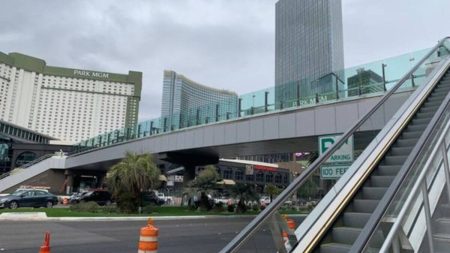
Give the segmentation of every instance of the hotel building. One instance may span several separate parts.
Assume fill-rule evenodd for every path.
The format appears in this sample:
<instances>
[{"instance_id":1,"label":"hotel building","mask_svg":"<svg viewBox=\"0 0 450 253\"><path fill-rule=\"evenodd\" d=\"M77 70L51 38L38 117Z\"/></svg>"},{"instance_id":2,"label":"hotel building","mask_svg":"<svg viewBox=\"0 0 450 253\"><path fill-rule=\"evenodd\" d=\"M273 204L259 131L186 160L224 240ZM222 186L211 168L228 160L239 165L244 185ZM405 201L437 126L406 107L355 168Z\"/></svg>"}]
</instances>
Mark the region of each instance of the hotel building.
<instances>
[{"instance_id":1,"label":"hotel building","mask_svg":"<svg viewBox=\"0 0 450 253\"><path fill-rule=\"evenodd\" d=\"M142 72L130 71L126 74L120 74L86 70L47 66L44 60L18 53L5 54L0 52L0 119L59 139L70 143L74 143L116 129L126 127L132 127L136 125L138 116L138 108L142 85Z\"/></svg>"}]
</instances>

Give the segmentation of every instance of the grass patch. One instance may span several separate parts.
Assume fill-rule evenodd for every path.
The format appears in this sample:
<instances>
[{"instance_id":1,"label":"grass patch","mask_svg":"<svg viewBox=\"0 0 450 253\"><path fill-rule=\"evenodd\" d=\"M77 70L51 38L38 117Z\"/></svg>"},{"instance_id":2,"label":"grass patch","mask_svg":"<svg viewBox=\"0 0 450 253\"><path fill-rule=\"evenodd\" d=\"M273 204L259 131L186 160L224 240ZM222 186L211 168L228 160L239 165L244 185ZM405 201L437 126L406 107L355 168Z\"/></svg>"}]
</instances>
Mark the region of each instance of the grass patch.
<instances>
[{"instance_id":1,"label":"grass patch","mask_svg":"<svg viewBox=\"0 0 450 253\"><path fill-rule=\"evenodd\" d=\"M0 213L9 212L45 212L48 217L128 217L151 216L196 216L219 215L223 216L244 215L257 215L259 211L250 210L245 213L237 214L233 212L223 211L209 211L192 210L186 207L168 206L153 206L145 208L142 214L135 213L133 214L128 214L117 212L119 211L114 212L109 209L102 209L102 207L95 211L84 211L72 210L69 208L29 208L7 209L0 209ZM280 210L282 214L294 214L307 213L306 210L295 211L293 210Z\"/></svg>"},{"instance_id":2,"label":"grass patch","mask_svg":"<svg viewBox=\"0 0 450 253\"><path fill-rule=\"evenodd\" d=\"M75 211L68 208L20 208L12 210L13 209L0 209L0 213L9 212L45 212L48 217L127 217L150 216L175 216L218 215L236 215L235 213L227 212L199 211L191 210L185 207L154 207L149 210L152 210L141 214L136 213L134 214L128 214L117 212L102 212L101 210L93 212L83 211ZM245 215L256 215L258 212L251 211L244 214Z\"/></svg>"}]
</instances>

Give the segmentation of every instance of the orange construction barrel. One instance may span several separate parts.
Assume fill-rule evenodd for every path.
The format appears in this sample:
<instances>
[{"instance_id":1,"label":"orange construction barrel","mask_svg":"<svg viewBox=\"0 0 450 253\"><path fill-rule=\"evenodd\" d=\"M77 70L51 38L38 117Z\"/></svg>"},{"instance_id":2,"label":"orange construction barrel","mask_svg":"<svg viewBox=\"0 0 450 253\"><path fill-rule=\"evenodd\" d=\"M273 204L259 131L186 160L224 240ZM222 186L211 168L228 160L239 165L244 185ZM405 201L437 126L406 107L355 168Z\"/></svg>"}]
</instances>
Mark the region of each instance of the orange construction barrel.
<instances>
[{"instance_id":1,"label":"orange construction barrel","mask_svg":"<svg viewBox=\"0 0 450 253\"><path fill-rule=\"evenodd\" d=\"M147 226L141 228L140 231L140 237L138 247L138 253L157 253L158 245L158 238L159 229L153 226L153 220L149 219L147 223Z\"/></svg>"}]
</instances>

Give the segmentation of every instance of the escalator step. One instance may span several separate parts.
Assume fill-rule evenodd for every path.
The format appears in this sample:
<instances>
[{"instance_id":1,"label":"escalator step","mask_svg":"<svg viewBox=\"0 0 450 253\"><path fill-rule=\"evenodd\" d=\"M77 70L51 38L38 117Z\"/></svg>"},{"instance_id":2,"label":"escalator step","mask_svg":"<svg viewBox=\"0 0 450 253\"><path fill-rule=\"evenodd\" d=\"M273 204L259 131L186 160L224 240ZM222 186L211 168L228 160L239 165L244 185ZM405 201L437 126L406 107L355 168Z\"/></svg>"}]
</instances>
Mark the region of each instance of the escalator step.
<instances>
[{"instance_id":1,"label":"escalator step","mask_svg":"<svg viewBox=\"0 0 450 253\"><path fill-rule=\"evenodd\" d=\"M336 243L328 243L326 244L322 244L320 247L320 253L347 253L350 251L351 247L351 245Z\"/></svg>"},{"instance_id":2,"label":"escalator step","mask_svg":"<svg viewBox=\"0 0 450 253\"><path fill-rule=\"evenodd\" d=\"M420 124L418 125L422 124L426 124L430 122L430 120L425 118L426 119L419 119L415 118L412 120L412 124Z\"/></svg>"},{"instance_id":3,"label":"escalator step","mask_svg":"<svg viewBox=\"0 0 450 253\"><path fill-rule=\"evenodd\" d=\"M336 227L332 229L332 232L333 242L335 242L344 244L348 244L352 245L355 241L362 229L361 228L347 227Z\"/></svg>"},{"instance_id":4,"label":"escalator step","mask_svg":"<svg viewBox=\"0 0 450 253\"><path fill-rule=\"evenodd\" d=\"M400 170L402 166L403 165L379 165L376 171L376 174L381 175L397 175L397 174ZM407 149L413 149L408 147Z\"/></svg>"},{"instance_id":5,"label":"escalator step","mask_svg":"<svg viewBox=\"0 0 450 253\"><path fill-rule=\"evenodd\" d=\"M401 136L402 138L409 139L419 139L423 132L421 131L413 131L407 132L409 131L404 131ZM429 120L431 119L426 119ZM412 150L412 147L411 148Z\"/></svg>"},{"instance_id":6,"label":"escalator step","mask_svg":"<svg viewBox=\"0 0 450 253\"><path fill-rule=\"evenodd\" d=\"M402 165L406 159L408 157L406 156L386 156L383 160L382 165ZM416 140L411 140L414 141L415 144ZM406 141L408 140L403 140Z\"/></svg>"},{"instance_id":7,"label":"escalator step","mask_svg":"<svg viewBox=\"0 0 450 253\"><path fill-rule=\"evenodd\" d=\"M437 110L439 106L431 106L429 107L421 107L421 110L420 108L419 113L433 113L434 116L434 114Z\"/></svg>"},{"instance_id":8,"label":"escalator step","mask_svg":"<svg viewBox=\"0 0 450 253\"><path fill-rule=\"evenodd\" d=\"M435 103L442 102L447 94L448 94L448 91L445 92L437 94L433 97L428 98L426 101L427 105L429 103Z\"/></svg>"},{"instance_id":9,"label":"escalator step","mask_svg":"<svg viewBox=\"0 0 450 253\"><path fill-rule=\"evenodd\" d=\"M435 114L431 112L427 112L425 113L420 112L416 114L415 117L417 119L421 119L425 118L426 119L431 120L431 119L434 115Z\"/></svg>"},{"instance_id":10,"label":"escalator step","mask_svg":"<svg viewBox=\"0 0 450 253\"><path fill-rule=\"evenodd\" d=\"M361 193L357 193L360 194L361 194L361 198L364 199L380 200L384 195L388 188L386 187L380 187L364 186L362 189Z\"/></svg>"},{"instance_id":11,"label":"escalator step","mask_svg":"<svg viewBox=\"0 0 450 253\"><path fill-rule=\"evenodd\" d=\"M389 187L394 179L396 177L394 176L382 176L372 175L370 178L370 182L371 186L376 187Z\"/></svg>"},{"instance_id":12,"label":"escalator step","mask_svg":"<svg viewBox=\"0 0 450 253\"><path fill-rule=\"evenodd\" d=\"M354 199L351 204L352 206L352 211L355 212L368 213L372 213L375 209L379 201L378 200L360 199Z\"/></svg>"},{"instance_id":13,"label":"escalator step","mask_svg":"<svg viewBox=\"0 0 450 253\"><path fill-rule=\"evenodd\" d=\"M440 101L429 101L425 102L424 106L437 106L435 105L440 106L442 104L442 100L438 100Z\"/></svg>"},{"instance_id":14,"label":"escalator step","mask_svg":"<svg viewBox=\"0 0 450 253\"><path fill-rule=\"evenodd\" d=\"M370 213L366 213L348 212L344 212L343 218L343 222L345 226L358 228L362 228L366 224L369 219L369 218L371 215Z\"/></svg>"},{"instance_id":15,"label":"escalator step","mask_svg":"<svg viewBox=\"0 0 450 253\"><path fill-rule=\"evenodd\" d=\"M433 223L433 233L450 234L450 219L448 218L438 218L440 219L436 219Z\"/></svg>"},{"instance_id":16,"label":"escalator step","mask_svg":"<svg viewBox=\"0 0 450 253\"><path fill-rule=\"evenodd\" d=\"M444 86L442 86L435 88L433 91L433 93L444 93L448 91L448 87Z\"/></svg>"},{"instance_id":17,"label":"escalator step","mask_svg":"<svg viewBox=\"0 0 450 253\"><path fill-rule=\"evenodd\" d=\"M421 131L425 130L426 126L427 126L426 124L418 125L411 124L407 126L407 130L414 131Z\"/></svg>"},{"instance_id":18,"label":"escalator step","mask_svg":"<svg viewBox=\"0 0 450 253\"><path fill-rule=\"evenodd\" d=\"M435 92L429 96L428 100L434 99L434 100L438 99L443 100L446 96L448 92L436 93ZM447 89L449 89L448 87Z\"/></svg>"}]
</instances>

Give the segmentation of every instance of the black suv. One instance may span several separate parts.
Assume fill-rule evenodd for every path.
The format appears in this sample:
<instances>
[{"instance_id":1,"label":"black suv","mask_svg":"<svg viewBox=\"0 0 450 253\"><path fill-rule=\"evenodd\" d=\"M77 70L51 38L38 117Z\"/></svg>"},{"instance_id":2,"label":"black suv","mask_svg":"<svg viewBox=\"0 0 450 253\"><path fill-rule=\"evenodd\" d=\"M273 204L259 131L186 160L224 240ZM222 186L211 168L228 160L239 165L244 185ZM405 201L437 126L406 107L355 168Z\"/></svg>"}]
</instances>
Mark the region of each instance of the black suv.
<instances>
[{"instance_id":1,"label":"black suv","mask_svg":"<svg viewBox=\"0 0 450 253\"><path fill-rule=\"evenodd\" d=\"M150 191L142 193L142 200L144 205L152 204L157 205L159 206L164 204L165 201L162 199L158 198L158 197L154 191Z\"/></svg>"},{"instance_id":2,"label":"black suv","mask_svg":"<svg viewBox=\"0 0 450 253\"><path fill-rule=\"evenodd\" d=\"M86 192L82 195L81 196L79 200L81 202L87 202L91 201L95 202L100 205L110 205L112 202L112 198L111 193L107 192L109 191L99 190L94 190Z\"/></svg>"}]
</instances>

